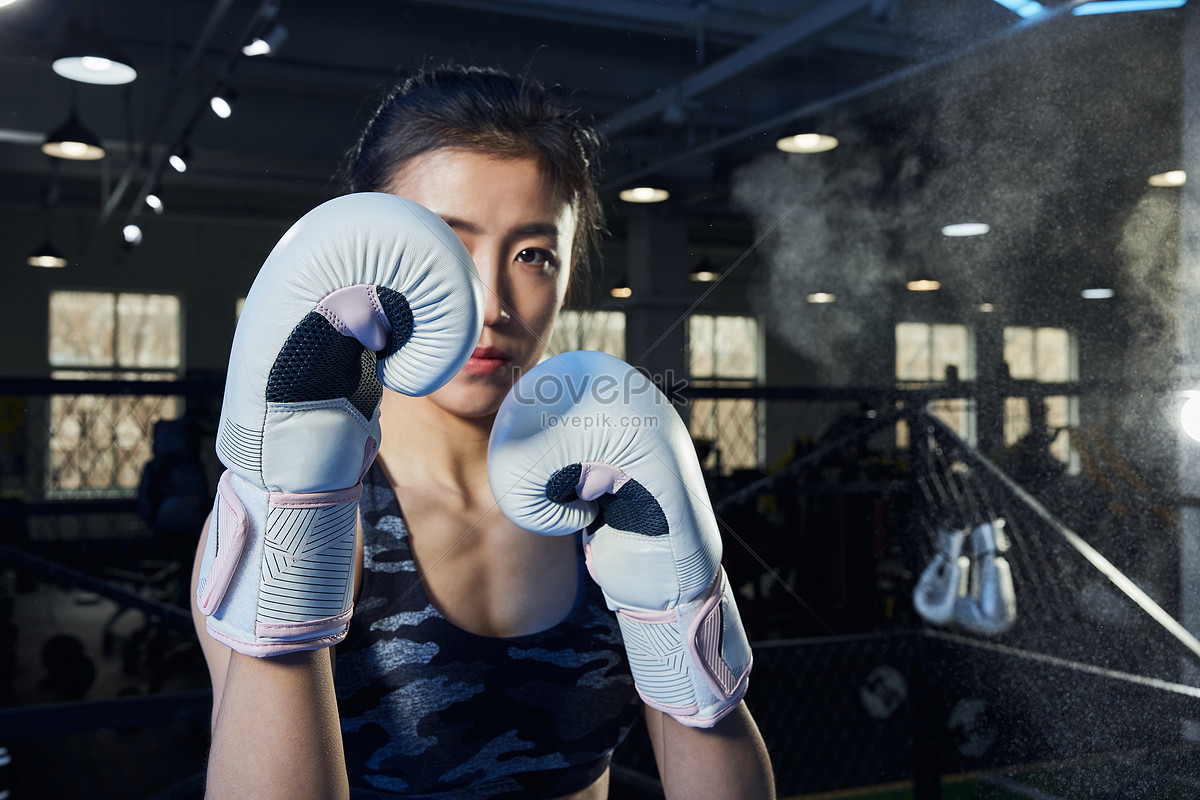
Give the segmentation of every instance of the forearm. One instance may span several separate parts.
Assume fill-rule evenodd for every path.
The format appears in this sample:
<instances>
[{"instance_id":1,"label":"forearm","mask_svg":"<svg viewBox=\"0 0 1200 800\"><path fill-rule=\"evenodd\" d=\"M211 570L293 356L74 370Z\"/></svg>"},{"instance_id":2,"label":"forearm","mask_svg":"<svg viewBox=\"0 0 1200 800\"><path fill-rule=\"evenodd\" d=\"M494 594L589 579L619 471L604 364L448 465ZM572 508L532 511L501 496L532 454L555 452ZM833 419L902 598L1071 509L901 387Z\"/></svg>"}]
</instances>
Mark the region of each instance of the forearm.
<instances>
[{"instance_id":1,"label":"forearm","mask_svg":"<svg viewBox=\"0 0 1200 800\"><path fill-rule=\"evenodd\" d=\"M348 798L348 788L329 649L321 649L266 658L256 658L232 652L215 721L207 777L207 799L216 800L222 798Z\"/></svg>"},{"instance_id":2,"label":"forearm","mask_svg":"<svg viewBox=\"0 0 1200 800\"><path fill-rule=\"evenodd\" d=\"M670 800L677 798L737 798L747 800L772 800L775 796L773 774L765 745L755 723L743 702L712 728L694 728L685 726L659 711L647 707L646 718L666 797Z\"/></svg>"}]
</instances>

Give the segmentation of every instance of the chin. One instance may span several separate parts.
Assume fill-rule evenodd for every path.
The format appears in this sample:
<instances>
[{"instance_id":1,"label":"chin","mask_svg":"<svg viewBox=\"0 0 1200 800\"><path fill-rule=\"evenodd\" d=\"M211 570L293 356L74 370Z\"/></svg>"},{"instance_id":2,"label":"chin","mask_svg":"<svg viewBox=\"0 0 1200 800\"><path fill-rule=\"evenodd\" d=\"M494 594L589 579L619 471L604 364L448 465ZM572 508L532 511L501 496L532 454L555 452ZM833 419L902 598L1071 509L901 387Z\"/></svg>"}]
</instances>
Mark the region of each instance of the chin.
<instances>
[{"instance_id":1,"label":"chin","mask_svg":"<svg viewBox=\"0 0 1200 800\"><path fill-rule=\"evenodd\" d=\"M515 380L512 374L507 370L502 374L483 376L475 376L461 373L440 389L429 396L432 401L445 410L457 416L470 419L494 416Z\"/></svg>"}]
</instances>

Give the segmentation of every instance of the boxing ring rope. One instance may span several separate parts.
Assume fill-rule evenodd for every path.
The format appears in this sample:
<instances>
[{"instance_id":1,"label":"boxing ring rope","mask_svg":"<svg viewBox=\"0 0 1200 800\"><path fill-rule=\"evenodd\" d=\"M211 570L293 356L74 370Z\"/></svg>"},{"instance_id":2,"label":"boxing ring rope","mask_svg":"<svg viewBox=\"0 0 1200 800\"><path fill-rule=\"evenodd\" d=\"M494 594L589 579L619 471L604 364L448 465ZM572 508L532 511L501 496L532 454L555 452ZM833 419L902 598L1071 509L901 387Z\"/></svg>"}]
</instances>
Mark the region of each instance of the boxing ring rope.
<instances>
[{"instance_id":1,"label":"boxing ring rope","mask_svg":"<svg viewBox=\"0 0 1200 800\"><path fill-rule=\"evenodd\" d=\"M915 628L901 619L902 627L888 631L755 642L756 672L752 706L776 759L782 795L918 777L921 770L937 769L936 776L979 771L951 753L922 765L916 742L940 727L945 701L920 673L943 659L953 665L958 649L1031 666L1039 676L1083 676L1180 701L1151 705L1170 708L1169 717L1200 717L1193 707L1200 690L1170 677L1100 660L1092 664L1072 653L1024 647L1020 636L990 640L924 626ZM1116 566L1047 509L1043 503L921 406L933 399L975 397L980 387L964 382L922 390L761 387L756 389L692 388L684 391L690 397L754 397L762 400L874 405L876 412L851 431L821 442L777 471L712 498L718 514L731 513L767 493L792 498L811 477L805 473L906 419L912 432L911 470L886 491L911 496L916 504L905 537L920 550L935 533L937 512L987 520L1019 511L1023 517L1012 521L1018 541L1006 554L1021 582L1018 598L1026 608L1038 609L1037 623L1054 634L1079 621L1069 615L1076 593L1052 558L1024 535L1024 525L1046 526L1046 546L1061 547L1091 574L1103 577L1181 655L1193 662L1198 656L1196 640ZM78 735L117 727L155 726L186 718L206 728L206 691L0 709L0 737L35 739L37 734L68 730ZM158 617L181 630L192 624L185 610L7 544L0 546L0 558L25 571L83 588ZM902 701L887 719L865 718L858 696L875 691L873 703L891 691L873 670L890 667L908 682ZM614 782L652 795L657 784L641 753L630 753L614 769ZM122 382L119 392L206 395L203 384ZM111 382L86 381L70 391L105 393L117 388ZM20 387L27 393L64 392L65 381ZM1036 386L1037 394L1076 393L1084 387L1074 384L1062 387ZM1193 505L1195 498L1155 496L1154 501ZM67 503L37 504L38 513L51 513ZM7 517L23 509L10 507L2 510ZM918 797L936 797L927 786ZM917 435L932 428L930 440ZM978 669L975 658L962 664ZM1138 634L1157 635L1145 627ZM95 500L88 506L109 507Z\"/></svg>"},{"instance_id":2,"label":"boxing ring rope","mask_svg":"<svg viewBox=\"0 0 1200 800\"><path fill-rule=\"evenodd\" d=\"M992 462L979 454L962 440L944 421L922 410L917 416L938 429L940 434L957 442L971 461L985 470L1081 555L1098 571L1165 630L1194 657L1200 659L1200 642L1175 619L1114 565L1080 536L1056 518L1032 495L1009 477Z\"/></svg>"}]
</instances>

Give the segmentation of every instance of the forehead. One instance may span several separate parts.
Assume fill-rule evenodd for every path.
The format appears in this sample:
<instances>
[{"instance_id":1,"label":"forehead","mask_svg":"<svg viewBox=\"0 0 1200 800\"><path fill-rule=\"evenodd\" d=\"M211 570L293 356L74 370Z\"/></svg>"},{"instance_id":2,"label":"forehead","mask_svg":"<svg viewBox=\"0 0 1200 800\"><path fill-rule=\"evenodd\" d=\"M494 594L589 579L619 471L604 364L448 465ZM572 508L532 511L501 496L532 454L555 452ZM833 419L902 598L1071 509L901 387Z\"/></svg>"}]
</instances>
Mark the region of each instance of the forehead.
<instances>
[{"instance_id":1,"label":"forehead","mask_svg":"<svg viewBox=\"0 0 1200 800\"><path fill-rule=\"evenodd\" d=\"M415 201L444 217L450 217L471 222L485 228L544 223L557 225L561 238L572 236L574 229L574 210L553 183L547 171L537 159L526 157L503 157L459 148L444 148L423 153L409 160L399 168L388 185L388 191Z\"/></svg>"}]
</instances>

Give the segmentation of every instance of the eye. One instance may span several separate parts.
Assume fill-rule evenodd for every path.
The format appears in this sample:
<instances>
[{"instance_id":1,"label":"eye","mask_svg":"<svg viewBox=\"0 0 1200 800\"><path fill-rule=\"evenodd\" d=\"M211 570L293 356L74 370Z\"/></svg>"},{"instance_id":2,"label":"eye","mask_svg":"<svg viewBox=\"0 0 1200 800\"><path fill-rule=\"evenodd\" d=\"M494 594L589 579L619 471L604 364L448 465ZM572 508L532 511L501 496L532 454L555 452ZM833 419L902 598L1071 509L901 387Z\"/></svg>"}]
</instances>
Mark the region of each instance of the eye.
<instances>
[{"instance_id":1,"label":"eye","mask_svg":"<svg viewBox=\"0 0 1200 800\"><path fill-rule=\"evenodd\" d=\"M516 256L515 260L520 263L541 266L558 267L558 262L552 253L542 248L524 248Z\"/></svg>"}]
</instances>

